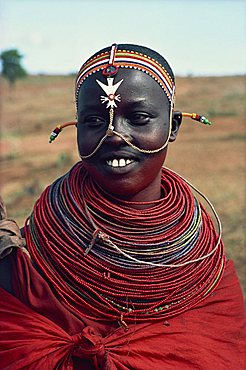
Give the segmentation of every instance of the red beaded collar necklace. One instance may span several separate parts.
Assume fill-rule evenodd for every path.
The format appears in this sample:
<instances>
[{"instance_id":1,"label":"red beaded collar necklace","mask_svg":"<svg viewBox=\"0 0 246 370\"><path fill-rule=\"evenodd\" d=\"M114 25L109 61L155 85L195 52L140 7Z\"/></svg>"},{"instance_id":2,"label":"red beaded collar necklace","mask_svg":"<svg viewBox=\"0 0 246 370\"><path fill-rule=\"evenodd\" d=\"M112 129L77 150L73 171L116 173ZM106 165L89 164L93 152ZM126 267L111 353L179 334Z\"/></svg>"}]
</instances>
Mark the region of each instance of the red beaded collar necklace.
<instances>
[{"instance_id":1,"label":"red beaded collar necklace","mask_svg":"<svg viewBox=\"0 0 246 370\"><path fill-rule=\"evenodd\" d=\"M65 175L45 190L36 204L33 212L25 227L25 233L28 250L34 263L54 288L59 299L71 312L98 321L120 321L123 326L131 322L140 322L167 319L191 308L207 297L217 286L223 274L225 259L223 245L216 232L210 217L191 192L188 186L180 177L169 170L163 168L162 177L162 199L153 202L150 208L143 210L135 210L129 202L117 200L104 192L93 180L85 170L82 163L78 163Z\"/></svg>"}]
</instances>

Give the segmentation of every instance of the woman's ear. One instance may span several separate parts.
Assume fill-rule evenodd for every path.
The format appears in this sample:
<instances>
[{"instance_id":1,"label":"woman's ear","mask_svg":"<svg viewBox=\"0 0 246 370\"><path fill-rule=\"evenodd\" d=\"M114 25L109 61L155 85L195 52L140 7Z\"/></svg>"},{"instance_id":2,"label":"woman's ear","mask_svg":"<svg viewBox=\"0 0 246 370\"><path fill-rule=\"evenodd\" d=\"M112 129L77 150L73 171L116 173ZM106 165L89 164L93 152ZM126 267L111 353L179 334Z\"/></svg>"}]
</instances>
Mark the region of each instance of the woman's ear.
<instances>
[{"instance_id":1,"label":"woman's ear","mask_svg":"<svg viewBox=\"0 0 246 370\"><path fill-rule=\"evenodd\" d=\"M172 117L172 127L170 136L169 141L170 142L171 142L175 141L182 121L182 113L180 112L174 111Z\"/></svg>"}]
</instances>

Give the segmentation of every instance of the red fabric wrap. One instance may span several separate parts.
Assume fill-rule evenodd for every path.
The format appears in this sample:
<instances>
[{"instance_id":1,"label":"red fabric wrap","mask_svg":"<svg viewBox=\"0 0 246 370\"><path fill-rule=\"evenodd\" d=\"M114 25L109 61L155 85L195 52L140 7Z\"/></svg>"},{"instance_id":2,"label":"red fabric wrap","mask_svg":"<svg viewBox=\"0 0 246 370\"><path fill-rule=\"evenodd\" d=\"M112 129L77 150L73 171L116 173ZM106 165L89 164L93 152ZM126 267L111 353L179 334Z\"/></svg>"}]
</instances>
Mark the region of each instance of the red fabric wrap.
<instances>
[{"instance_id":1,"label":"red fabric wrap","mask_svg":"<svg viewBox=\"0 0 246 370\"><path fill-rule=\"evenodd\" d=\"M194 308L168 321L163 320L154 323L130 324L127 332L117 326L95 322L77 316L58 301L47 283L33 267L27 255L19 250L13 258L14 268L14 277L13 281L16 297L1 289L0 323L0 368L13 370L22 369L86 369L101 369L120 370L133 369L137 370L190 369L230 369L236 370L245 369L245 348L244 344L245 332L245 315L241 291L232 261L228 261L223 278L216 290L202 302Z\"/></svg>"}]
</instances>

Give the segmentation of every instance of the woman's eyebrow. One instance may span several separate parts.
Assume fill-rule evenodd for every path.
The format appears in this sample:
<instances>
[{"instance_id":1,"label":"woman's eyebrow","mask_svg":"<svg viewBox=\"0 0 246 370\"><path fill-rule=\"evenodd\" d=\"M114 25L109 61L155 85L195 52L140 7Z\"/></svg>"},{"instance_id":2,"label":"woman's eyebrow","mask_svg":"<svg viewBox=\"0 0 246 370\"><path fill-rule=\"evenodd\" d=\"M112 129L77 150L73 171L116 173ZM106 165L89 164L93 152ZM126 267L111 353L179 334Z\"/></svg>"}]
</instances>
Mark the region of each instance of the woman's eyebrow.
<instances>
[{"instance_id":1,"label":"woman's eyebrow","mask_svg":"<svg viewBox=\"0 0 246 370\"><path fill-rule=\"evenodd\" d=\"M159 105L153 102L153 103L149 101L149 100L145 98L141 98L134 101L128 102L127 107L127 109L144 109L153 110L157 110L159 109Z\"/></svg>"},{"instance_id":2,"label":"woman's eyebrow","mask_svg":"<svg viewBox=\"0 0 246 370\"><path fill-rule=\"evenodd\" d=\"M147 99L145 98L139 98L141 99L136 99L129 102L128 101L129 106L140 106L140 105L142 106L149 105L149 103Z\"/></svg>"},{"instance_id":3,"label":"woman's eyebrow","mask_svg":"<svg viewBox=\"0 0 246 370\"><path fill-rule=\"evenodd\" d=\"M90 103L86 104L88 103L83 104L83 106L82 108L78 108L78 113L81 114L87 113L90 112L102 112L103 114L104 110L103 108L102 110L102 104L98 104L98 101L96 104L96 102L94 103Z\"/></svg>"}]
</instances>

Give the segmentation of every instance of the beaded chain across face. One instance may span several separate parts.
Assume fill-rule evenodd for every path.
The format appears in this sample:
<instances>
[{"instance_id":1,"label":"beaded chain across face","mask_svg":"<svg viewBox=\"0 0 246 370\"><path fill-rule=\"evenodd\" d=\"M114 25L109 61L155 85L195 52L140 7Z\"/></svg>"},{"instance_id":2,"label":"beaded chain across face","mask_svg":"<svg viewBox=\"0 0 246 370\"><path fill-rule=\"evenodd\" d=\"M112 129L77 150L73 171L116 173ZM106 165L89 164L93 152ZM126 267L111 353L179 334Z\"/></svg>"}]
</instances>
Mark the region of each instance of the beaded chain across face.
<instances>
[{"instance_id":1,"label":"beaded chain across face","mask_svg":"<svg viewBox=\"0 0 246 370\"><path fill-rule=\"evenodd\" d=\"M147 154L151 154L156 153L162 150L167 146L171 133L171 124L173 108L175 87L173 82L168 73L160 63L146 55L132 51L124 50L117 50L117 45L113 44L110 52L106 52L98 55L84 64L78 74L76 82L76 104L78 109L78 99L80 88L85 79L94 73L102 70L102 74L107 78L107 85L97 79L96 81L101 88L105 92L106 96L101 96L101 101L109 110L109 124L105 134L91 153L87 155L81 155L81 159L85 159L91 157L97 151L108 136L117 135L130 146L137 151ZM169 131L167 139L161 147L151 150L140 148L133 144L130 140L120 133L114 130L113 122L114 118L114 109L118 107L116 102L121 102L120 94L116 94L117 90L122 83L123 79L114 84L114 79L112 76L116 75L119 67L124 68L130 68L140 70L151 76L162 88L170 103L170 114Z\"/></svg>"}]
</instances>

